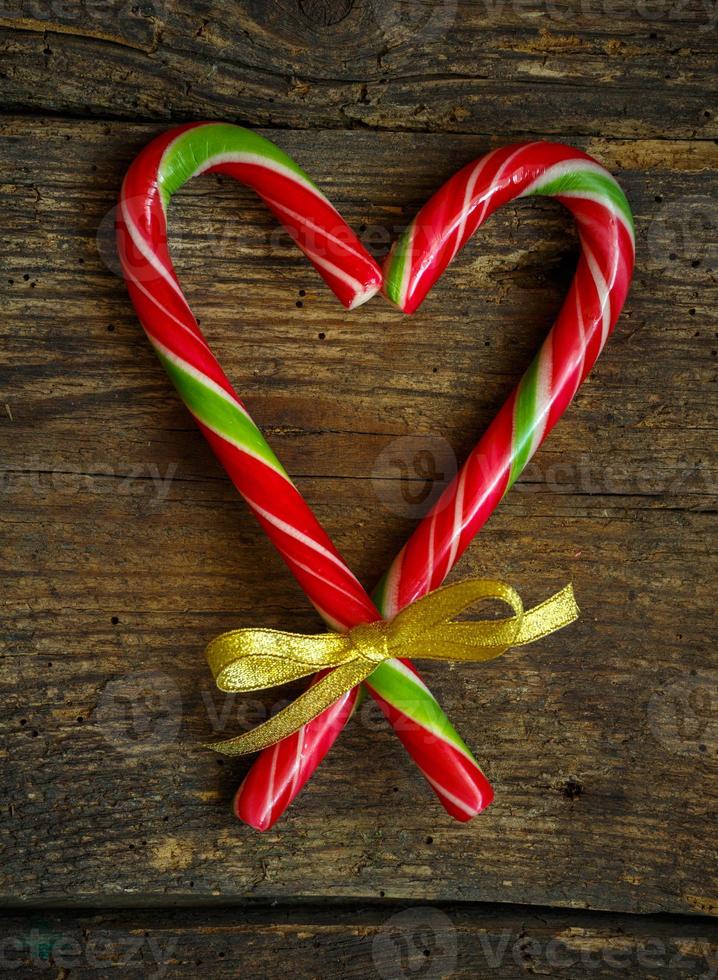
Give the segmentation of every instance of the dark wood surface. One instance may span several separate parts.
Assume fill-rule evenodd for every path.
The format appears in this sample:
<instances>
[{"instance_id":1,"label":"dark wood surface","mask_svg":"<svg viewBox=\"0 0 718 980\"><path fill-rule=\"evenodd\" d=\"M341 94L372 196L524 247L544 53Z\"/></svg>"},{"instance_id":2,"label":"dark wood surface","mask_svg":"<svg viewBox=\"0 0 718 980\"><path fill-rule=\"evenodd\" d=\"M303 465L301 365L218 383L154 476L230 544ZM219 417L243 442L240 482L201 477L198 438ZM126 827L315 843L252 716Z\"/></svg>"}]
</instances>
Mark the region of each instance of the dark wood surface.
<instances>
[{"instance_id":1,"label":"dark wood surface","mask_svg":"<svg viewBox=\"0 0 718 980\"><path fill-rule=\"evenodd\" d=\"M237 118L258 125L307 128L324 127L496 134L503 139L528 131L544 137L579 133L624 138L642 137L712 139L718 136L715 96L716 8L706 0L322 0L245 0L239 2L172 0L70 4L49 0L5 0L0 22L9 28L1 42L0 94L9 109L133 119Z\"/></svg>"},{"instance_id":2,"label":"dark wood surface","mask_svg":"<svg viewBox=\"0 0 718 980\"><path fill-rule=\"evenodd\" d=\"M718 807L718 702L714 628L718 318L716 311L718 164L714 110L716 30L703 6L606 11L553 6L534 17L515 6L405 4L403 22L355 3L244 4L91 9L80 19L65 5L8 5L0 19L0 196L2 331L0 350L0 469L2 554L0 895L5 906L138 906L291 903L235 912L13 913L3 935L22 936L40 916L63 935L160 929L182 940L169 974L184 976L208 951L214 970L252 972L252 949L295 956L298 974L343 975L414 975L391 965L392 945L372 942L404 900L425 902L459 934L455 971L469 977L482 934L537 935L542 952L534 972L584 976L586 963L552 967L545 950L551 938L570 936L585 950L665 946L662 967L631 960L634 975L697 975L715 959L715 927L705 917L718 915L715 824ZM481 668L426 668L430 684L494 781L498 800L480 819L460 826L445 816L397 741L368 706L349 728L283 822L263 836L234 822L227 805L247 763L219 760L199 748L200 740L255 722L274 698L223 700L211 687L201 650L212 635L241 623L314 630L317 618L247 513L174 394L137 324L112 254L112 211L122 174L137 151L170 120L207 117L258 124L309 171L378 255L446 176L491 146L532 133L560 138L592 152L620 178L637 216L638 263L634 285L616 335L568 413L456 570L508 576L531 602L573 578L583 615L571 630ZM461 459L516 382L560 305L577 253L569 219L553 202L523 203L495 215L411 320L377 300L347 315L251 194L224 178L206 178L189 186L172 204L172 252L188 297L252 413L362 581L371 586L415 523L413 499L427 488L414 466L417 436L446 473ZM496 975L524 975L526 963L508 954ZM697 973L667 955L675 946L697 956ZM478 901L542 907L534 911L464 904ZM377 904L290 906L307 899ZM413 912L408 926L422 936L422 914ZM445 975L431 948L429 975Z\"/></svg>"},{"instance_id":3,"label":"dark wood surface","mask_svg":"<svg viewBox=\"0 0 718 980\"><path fill-rule=\"evenodd\" d=\"M0 953L11 977L64 976L73 978L150 976L155 977L276 977L284 974L291 963L292 976L333 978L457 978L496 977L500 980L521 980L528 975L575 978L629 976L713 978L718 960L718 927L706 921L586 913L578 915L545 908L407 905L355 905L257 908L58 912L46 910L8 915L0 925Z\"/></svg>"}]
</instances>

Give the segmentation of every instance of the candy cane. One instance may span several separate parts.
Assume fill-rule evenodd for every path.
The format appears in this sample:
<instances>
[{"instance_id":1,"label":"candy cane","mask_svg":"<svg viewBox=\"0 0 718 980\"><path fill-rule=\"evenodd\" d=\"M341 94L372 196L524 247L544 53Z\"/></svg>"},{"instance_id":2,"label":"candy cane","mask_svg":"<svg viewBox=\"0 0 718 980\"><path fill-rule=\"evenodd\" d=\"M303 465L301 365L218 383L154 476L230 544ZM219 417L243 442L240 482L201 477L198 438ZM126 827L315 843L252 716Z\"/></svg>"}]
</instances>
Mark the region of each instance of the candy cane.
<instances>
[{"instance_id":1,"label":"candy cane","mask_svg":"<svg viewBox=\"0 0 718 980\"><path fill-rule=\"evenodd\" d=\"M194 175L209 172L227 173L253 188L287 228L331 288L349 308L356 306L378 291L382 273L328 201L289 157L259 135L235 126L208 123L179 128L158 138L139 155L126 175L121 192L118 219L118 248L129 292L143 326L166 371L221 462L313 604L330 626L340 631L379 618L379 612L347 566L282 467L229 382L207 344L177 282L167 247L166 209L172 194ZM357 698L356 690L338 701L296 745L276 747L261 799L283 793L293 797L303 784L303 766L309 774L315 769L350 715ZM447 762L446 779L472 800L479 796L486 779L465 748L455 774ZM401 733L402 740L424 768L432 750L426 743L426 728ZM271 816L264 804L247 819L262 828ZM435 723L457 737L434 701ZM412 679L412 689L423 684L408 663L403 668Z\"/></svg>"},{"instance_id":2,"label":"candy cane","mask_svg":"<svg viewBox=\"0 0 718 980\"><path fill-rule=\"evenodd\" d=\"M388 257L385 267L385 292L404 312L413 312L466 241L499 206L520 197L549 196L558 198L575 216L582 249L577 271L556 322L535 359L457 475L401 551L372 597L386 619L414 600L439 586L562 414L593 365L617 321L629 287L634 261L634 235L631 211L623 191L611 175L587 155L562 144L532 143L498 149L460 170L423 207ZM406 703L407 685L414 682L403 666L392 660L381 665L366 683L392 723L410 727L419 707L431 712L430 696L417 687L411 708ZM247 782L257 792L259 779L266 775L271 749L257 763ZM435 743L431 745L431 758L420 763L430 782L433 762L440 754ZM312 739L314 725L321 729L320 718L291 739ZM460 819L465 800L456 797L454 813ZM437 786L443 805L452 811Z\"/></svg>"}]
</instances>

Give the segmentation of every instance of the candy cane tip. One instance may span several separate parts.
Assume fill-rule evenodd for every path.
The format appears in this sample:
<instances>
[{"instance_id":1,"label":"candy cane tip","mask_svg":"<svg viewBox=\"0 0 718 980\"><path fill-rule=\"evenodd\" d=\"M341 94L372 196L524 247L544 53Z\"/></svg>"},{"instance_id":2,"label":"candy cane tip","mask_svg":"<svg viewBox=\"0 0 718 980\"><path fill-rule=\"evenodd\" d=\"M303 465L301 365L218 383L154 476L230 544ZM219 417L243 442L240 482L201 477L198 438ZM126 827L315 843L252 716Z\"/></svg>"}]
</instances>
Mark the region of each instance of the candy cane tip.
<instances>
[{"instance_id":1,"label":"candy cane tip","mask_svg":"<svg viewBox=\"0 0 718 980\"><path fill-rule=\"evenodd\" d=\"M402 312L407 315L412 315L418 311L423 301L423 297L419 299L415 299L410 297L405 300L404 304L400 306Z\"/></svg>"},{"instance_id":2,"label":"candy cane tip","mask_svg":"<svg viewBox=\"0 0 718 980\"><path fill-rule=\"evenodd\" d=\"M481 786L481 796L477 806L476 814L478 814L486 810L494 801L494 791L487 779Z\"/></svg>"},{"instance_id":3,"label":"candy cane tip","mask_svg":"<svg viewBox=\"0 0 718 980\"><path fill-rule=\"evenodd\" d=\"M468 811L453 806L445 801L442 801L445 807L456 822L468 822L486 810L492 803L494 799L493 789L488 785L482 789L479 799L473 804L473 808Z\"/></svg>"},{"instance_id":4,"label":"candy cane tip","mask_svg":"<svg viewBox=\"0 0 718 980\"><path fill-rule=\"evenodd\" d=\"M381 282L377 282L369 285L355 295L353 299L346 305L346 308L351 311L363 305L375 296L381 290Z\"/></svg>"},{"instance_id":5,"label":"candy cane tip","mask_svg":"<svg viewBox=\"0 0 718 980\"><path fill-rule=\"evenodd\" d=\"M247 802L247 797L242 791L245 783L242 783L236 793L233 802L233 812L235 817L255 830L262 832L269 830L274 824L278 818L279 814L272 819L272 808L270 805L265 811L257 812L256 807Z\"/></svg>"},{"instance_id":6,"label":"candy cane tip","mask_svg":"<svg viewBox=\"0 0 718 980\"><path fill-rule=\"evenodd\" d=\"M415 313L422 304L424 297L418 298L411 296L405 297L403 301L398 300L386 294L383 294L392 307L407 315L411 315Z\"/></svg>"},{"instance_id":7,"label":"candy cane tip","mask_svg":"<svg viewBox=\"0 0 718 980\"><path fill-rule=\"evenodd\" d=\"M384 274L385 280L381 290L381 296L393 309L397 309L403 313L409 315L413 314L419 307L423 301L424 296L417 296L413 293L409 292L403 294L396 284L389 279L390 265L386 264L384 268Z\"/></svg>"}]
</instances>

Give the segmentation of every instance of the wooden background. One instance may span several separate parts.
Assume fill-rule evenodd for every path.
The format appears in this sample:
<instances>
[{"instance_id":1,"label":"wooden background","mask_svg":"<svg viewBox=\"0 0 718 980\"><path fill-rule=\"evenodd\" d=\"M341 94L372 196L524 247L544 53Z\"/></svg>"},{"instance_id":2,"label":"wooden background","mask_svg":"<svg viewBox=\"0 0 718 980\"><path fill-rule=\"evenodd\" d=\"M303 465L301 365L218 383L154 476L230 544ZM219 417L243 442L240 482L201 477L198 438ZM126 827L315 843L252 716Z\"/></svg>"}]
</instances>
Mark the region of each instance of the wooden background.
<instances>
[{"instance_id":1,"label":"wooden background","mask_svg":"<svg viewBox=\"0 0 718 980\"><path fill-rule=\"evenodd\" d=\"M6 0L0 7L0 330L0 508L2 597L0 645L0 900L0 965L16 976L134 976L141 962L150 975L278 976L289 966L296 976L713 976L718 968L718 698L715 638L718 381L718 123L715 104L718 9L703 0L602 0L243 2ZM554 137L592 152L620 178L636 213L638 254L634 284L616 334L571 409L456 570L508 577L531 602L573 579L584 615L572 629L484 667L425 669L433 689L493 780L498 799L484 815L463 826L449 820L382 719L367 705L278 826L262 836L233 821L228 804L246 766L199 749L200 740L253 724L274 700L222 699L212 688L201 650L209 638L240 623L315 630L316 618L197 433L141 333L112 255L112 210L123 173L143 144L172 123L203 117L258 126L308 170L377 255L453 170L497 144L528 137ZM171 237L178 274L207 334L278 454L363 582L371 587L416 522L415 501L431 490L416 453L428 449L444 477L465 454L520 376L556 313L577 260L576 240L565 212L550 200L507 207L478 234L413 319L377 300L347 315L249 191L212 176L188 186L173 203Z\"/></svg>"}]
</instances>

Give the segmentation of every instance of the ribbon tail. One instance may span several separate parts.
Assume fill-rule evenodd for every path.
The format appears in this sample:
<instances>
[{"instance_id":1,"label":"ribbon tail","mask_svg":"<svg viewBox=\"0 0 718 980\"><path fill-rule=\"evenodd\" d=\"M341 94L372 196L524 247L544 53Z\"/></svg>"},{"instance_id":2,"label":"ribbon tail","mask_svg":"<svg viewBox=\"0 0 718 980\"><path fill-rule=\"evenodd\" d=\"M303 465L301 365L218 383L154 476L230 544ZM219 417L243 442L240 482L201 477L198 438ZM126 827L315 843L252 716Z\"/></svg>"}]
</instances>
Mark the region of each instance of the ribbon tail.
<instances>
[{"instance_id":1,"label":"ribbon tail","mask_svg":"<svg viewBox=\"0 0 718 980\"><path fill-rule=\"evenodd\" d=\"M579 616L579 608L576 602L572 585L570 583L561 590L538 605L525 612L518 635L514 641L514 645L522 645L534 642L574 622Z\"/></svg>"},{"instance_id":2,"label":"ribbon tail","mask_svg":"<svg viewBox=\"0 0 718 980\"><path fill-rule=\"evenodd\" d=\"M364 660L357 659L335 668L310 687L304 693L275 715L249 732L212 743L205 743L204 747L228 756L236 756L257 752L287 737L312 720L344 694L360 683L369 675L376 665Z\"/></svg>"}]
</instances>

